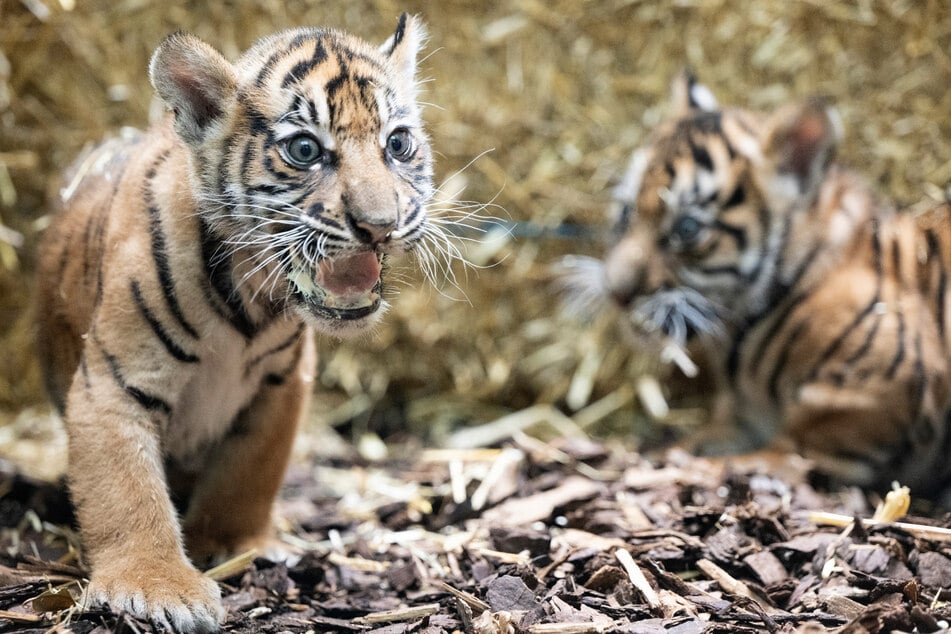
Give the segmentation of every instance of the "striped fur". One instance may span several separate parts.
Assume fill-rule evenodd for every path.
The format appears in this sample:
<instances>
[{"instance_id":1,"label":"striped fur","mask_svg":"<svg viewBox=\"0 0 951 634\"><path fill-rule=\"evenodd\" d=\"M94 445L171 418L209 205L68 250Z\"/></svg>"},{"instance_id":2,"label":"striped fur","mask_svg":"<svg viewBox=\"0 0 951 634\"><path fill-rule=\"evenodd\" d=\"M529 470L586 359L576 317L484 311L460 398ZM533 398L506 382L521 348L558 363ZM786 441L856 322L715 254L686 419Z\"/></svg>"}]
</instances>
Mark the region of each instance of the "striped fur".
<instances>
[{"instance_id":1,"label":"striped fur","mask_svg":"<svg viewBox=\"0 0 951 634\"><path fill-rule=\"evenodd\" d=\"M772 448L791 447L814 459L819 469L842 481L881 487L896 478L920 494L938 494L951 482L951 408L948 371L949 336L947 279L951 260L951 207L937 204L924 214L900 213L879 201L864 180L832 161L840 135L838 119L820 100L809 100L766 115L716 106L712 99L692 100L698 86L686 75L675 86L675 115L655 130L648 145L637 151L617 192L618 238L603 260L604 289L638 328L686 344L696 339L710 352L741 421Z\"/></svg>"},{"instance_id":2,"label":"striped fur","mask_svg":"<svg viewBox=\"0 0 951 634\"><path fill-rule=\"evenodd\" d=\"M181 631L215 631L221 612L218 588L190 564L267 542L272 506L308 396L315 367L312 327L340 336L366 331L383 311L384 258L422 245L432 233L425 211L433 191L431 153L417 106L416 56L425 34L420 22L404 14L394 35L377 50L344 32L301 28L262 39L234 64L191 35L173 34L156 50L150 69L153 84L174 115L146 132L107 141L77 163L63 197L63 209L45 236L40 251L38 346L52 399L63 412L70 440L69 480L92 573L86 598Z\"/></svg>"}]
</instances>

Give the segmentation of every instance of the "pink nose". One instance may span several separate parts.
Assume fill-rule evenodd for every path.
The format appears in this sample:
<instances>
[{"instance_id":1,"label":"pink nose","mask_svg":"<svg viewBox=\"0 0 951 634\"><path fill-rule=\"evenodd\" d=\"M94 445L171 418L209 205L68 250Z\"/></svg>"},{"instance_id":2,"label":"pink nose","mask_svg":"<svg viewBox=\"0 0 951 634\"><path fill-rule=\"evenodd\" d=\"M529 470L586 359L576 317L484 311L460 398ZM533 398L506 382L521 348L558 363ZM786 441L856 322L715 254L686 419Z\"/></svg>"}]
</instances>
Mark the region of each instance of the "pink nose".
<instances>
[{"instance_id":1,"label":"pink nose","mask_svg":"<svg viewBox=\"0 0 951 634\"><path fill-rule=\"evenodd\" d=\"M375 245L387 242L390 238L395 226L395 222L383 221L357 220L351 217L350 224L354 234L357 239L367 244Z\"/></svg>"}]
</instances>

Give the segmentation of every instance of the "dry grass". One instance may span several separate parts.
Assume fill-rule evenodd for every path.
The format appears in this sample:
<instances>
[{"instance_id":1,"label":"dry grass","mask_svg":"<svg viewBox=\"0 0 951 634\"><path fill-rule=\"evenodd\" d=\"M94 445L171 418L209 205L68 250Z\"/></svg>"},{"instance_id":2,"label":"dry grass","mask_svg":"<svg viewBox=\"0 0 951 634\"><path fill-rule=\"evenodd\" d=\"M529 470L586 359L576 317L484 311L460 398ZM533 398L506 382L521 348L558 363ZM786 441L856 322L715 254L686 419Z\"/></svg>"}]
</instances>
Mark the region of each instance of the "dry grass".
<instances>
[{"instance_id":1,"label":"dry grass","mask_svg":"<svg viewBox=\"0 0 951 634\"><path fill-rule=\"evenodd\" d=\"M793 96L822 92L838 104L847 128L843 159L863 169L890 197L909 202L938 193L951 178L951 13L943 0L874 1L772 0L762 2L609 0L401 3L388 0L317 3L239 0L226 3L150 3L139 0L0 0L0 223L25 237L22 247L11 246L12 232L0 231L0 407L12 411L43 398L29 351L30 321L27 309L35 237L46 223L43 199L56 188L56 177L79 149L124 125L145 126L153 98L145 73L148 55L164 35L178 28L193 31L234 57L260 35L294 24L336 25L382 42L403 10L421 13L432 35L422 74L432 79L424 94L440 179L466 168L452 183L466 182L465 199L497 202L504 217L550 227L569 221L599 228L609 189L631 150L663 112L668 81L684 65L692 66L723 102L770 108ZM597 239L523 238L471 255L489 268L460 274L461 291L448 286L440 292L419 285L412 269L383 329L364 341L324 344L318 418L387 432L406 427L442 435L459 422L483 422L538 403L561 404L573 384L579 405L613 394L613 404L588 422L631 432L635 409L628 385L638 359L613 343L613 331L558 322L546 266L562 252L600 252Z\"/></svg>"}]
</instances>

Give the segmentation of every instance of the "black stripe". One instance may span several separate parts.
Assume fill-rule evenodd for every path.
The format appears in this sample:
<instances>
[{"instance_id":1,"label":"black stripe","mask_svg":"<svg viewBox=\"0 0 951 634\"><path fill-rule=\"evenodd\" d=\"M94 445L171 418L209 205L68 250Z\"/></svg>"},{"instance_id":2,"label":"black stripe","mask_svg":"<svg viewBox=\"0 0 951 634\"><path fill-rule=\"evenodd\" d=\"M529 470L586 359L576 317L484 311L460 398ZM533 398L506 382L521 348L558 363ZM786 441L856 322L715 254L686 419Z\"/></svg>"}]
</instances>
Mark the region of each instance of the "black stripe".
<instances>
[{"instance_id":1,"label":"black stripe","mask_svg":"<svg viewBox=\"0 0 951 634\"><path fill-rule=\"evenodd\" d=\"M405 35L405 29L407 21L407 13L402 13L398 22L397 28L393 36L393 43L388 52L387 55L392 55L396 48L402 41Z\"/></svg>"},{"instance_id":2,"label":"black stripe","mask_svg":"<svg viewBox=\"0 0 951 634\"><path fill-rule=\"evenodd\" d=\"M167 415L171 415L171 407L167 402L160 398L150 394L134 386L127 385L124 390L142 405L141 406L150 411L160 411Z\"/></svg>"},{"instance_id":3,"label":"black stripe","mask_svg":"<svg viewBox=\"0 0 951 634\"><path fill-rule=\"evenodd\" d=\"M714 167L712 159L706 148L701 145L696 143L692 137L688 137L688 143L691 154L694 161L708 172L714 172Z\"/></svg>"},{"instance_id":4,"label":"black stripe","mask_svg":"<svg viewBox=\"0 0 951 634\"><path fill-rule=\"evenodd\" d=\"M764 357L765 349L784 326L795 311L809 296L809 292L803 291L798 293L789 299L765 335L761 338L760 343L753 357L753 365L750 369L755 373L760 363ZM771 293L771 299L777 301L768 301L763 311L751 317L741 332L743 336L738 337L733 346L738 349L747 331L754 325L773 311L778 301L782 301L782 295L796 285L778 285L777 292ZM733 359L735 355L731 351L731 365L733 365ZM804 264L812 261L808 260Z\"/></svg>"},{"instance_id":5,"label":"black stripe","mask_svg":"<svg viewBox=\"0 0 951 634\"><path fill-rule=\"evenodd\" d=\"M838 335L826 348L812 367L808 375L807 382L815 381L821 369L835 354L844 344L846 340L861 324L869 314L871 314L879 300L878 294L879 290L876 288L876 294L868 303Z\"/></svg>"},{"instance_id":6,"label":"black stripe","mask_svg":"<svg viewBox=\"0 0 951 634\"><path fill-rule=\"evenodd\" d=\"M873 297L863 309L855 316L851 322L826 349L819 359L812 367L808 376L810 381L815 380L822 366L827 363L844 343L846 339L875 308L880 301L883 283L882 248L880 237L878 233L879 227L876 221L873 228L872 237L872 254L876 277L876 285Z\"/></svg>"},{"instance_id":7,"label":"black stripe","mask_svg":"<svg viewBox=\"0 0 951 634\"><path fill-rule=\"evenodd\" d=\"M928 250L928 254L927 263L936 262L938 273L938 284L936 301L936 318L938 331L942 342L944 342L946 329L945 319L947 295L947 272L944 265L942 251L940 242L932 229L926 229L925 234Z\"/></svg>"},{"instance_id":8,"label":"black stripe","mask_svg":"<svg viewBox=\"0 0 951 634\"><path fill-rule=\"evenodd\" d=\"M260 193L268 195L275 196L286 193L292 189L288 186L283 186L270 183L262 183L264 184L254 185L248 188L247 193L249 194L256 193Z\"/></svg>"},{"instance_id":9,"label":"black stripe","mask_svg":"<svg viewBox=\"0 0 951 634\"><path fill-rule=\"evenodd\" d=\"M924 366L920 331L915 334L914 348L915 360L913 366L913 374L910 388L911 394L911 401L910 406L912 410L911 420L916 421L920 418L923 403L923 399L927 385L928 378Z\"/></svg>"},{"instance_id":10,"label":"black stripe","mask_svg":"<svg viewBox=\"0 0 951 634\"><path fill-rule=\"evenodd\" d=\"M292 83L302 79L318 65L324 62L327 58L327 53L322 41L316 38L314 52L310 58L299 62L284 76L281 84L282 88L286 88ZM315 118L314 122L318 123Z\"/></svg>"},{"instance_id":11,"label":"black stripe","mask_svg":"<svg viewBox=\"0 0 951 634\"><path fill-rule=\"evenodd\" d=\"M216 293L229 312L225 314L218 308L218 304L213 300L209 302L218 314L247 339L251 339L258 330L250 319L240 295L233 285L230 256L223 262L219 252L223 247L213 234L204 218L200 218L199 224L202 256L207 279L210 283L212 292Z\"/></svg>"},{"instance_id":12,"label":"black stripe","mask_svg":"<svg viewBox=\"0 0 951 634\"><path fill-rule=\"evenodd\" d=\"M806 299L807 294L803 292L796 295L786 302L784 307L765 334L761 339L753 358L752 372L756 373L759 365L763 359L765 349L785 324L799 305ZM775 309L775 305L768 302L765 309L747 319L746 323L739 328L732 344L727 363L729 376L733 376L738 368L741 348L750 330Z\"/></svg>"},{"instance_id":13,"label":"black stripe","mask_svg":"<svg viewBox=\"0 0 951 634\"><path fill-rule=\"evenodd\" d=\"M717 218L713 223L713 227L731 236L736 241L738 250L742 251L746 249L748 244L748 240L746 230L742 227L727 223Z\"/></svg>"},{"instance_id":14,"label":"black stripe","mask_svg":"<svg viewBox=\"0 0 951 634\"><path fill-rule=\"evenodd\" d=\"M802 320L792 329L781 348L775 364L769 378L768 387L768 394L774 402L778 402L779 398L779 391L778 387L779 379L787 363L791 348L799 343L799 337L806 328L807 322Z\"/></svg>"},{"instance_id":15,"label":"black stripe","mask_svg":"<svg viewBox=\"0 0 951 634\"><path fill-rule=\"evenodd\" d=\"M414 206L404 218L402 224L404 227L413 224L422 213L424 209L422 205L416 203Z\"/></svg>"},{"instance_id":16,"label":"black stripe","mask_svg":"<svg viewBox=\"0 0 951 634\"><path fill-rule=\"evenodd\" d=\"M892 258L893 274L901 287L902 274L901 276L901 269L900 250L899 243L897 238L893 238L891 245L891 254Z\"/></svg>"},{"instance_id":17,"label":"black stripe","mask_svg":"<svg viewBox=\"0 0 951 634\"><path fill-rule=\"evenodd\" d=\"M293 180L293 177L287 173L276 167L273 158L270 154L266 153L263 158L265 168L272 176L281 181L286 181ZM284 165L283 162L279 164L283 169ZM268 149L265 146L265 151Z\"/></svg>"},{"instance_id":18,"label":"black stripe","mask_svg":"<svg viewBox=\"0 0 951 634\"><path fill-rule=\"evenodd\" d=\"M873 219L872 224L873 224L871 237L872 243L872 253L873 263L878 280L878 284L881 285L881 279L884 273L883 269L882 254L882 247L881 240L879 235L880 227L877 219Z\"/></svg>"},{"instance_id":19,"label":"black stripe","mask_svg":"<svg viewBox=\"0 0 951 634\"><path fill-rule=\"evenodd\" d=\"M864 357L869 351L882 321L882 315L876 311L874 322L869 329L863 342L859 348L846 360L844 365L848 367L854 365Z\"/></svg>"},{"instance_id":20,"label":"black stripe","mask_svg":"<svg viewBox=\"0 0 951 634\"><path fill-rule=\"evenodd\" d=\"M347 66L341 62L341 70L336 76L327 81L324 87L324 90L328 100L332 115L331 120L335 120L333 113L334 105L331 100L349 78L349 70Z\"/></svg>"},{"instance_id":21,"label":"black stripe","mask_svg":"<svg viewBox=\"0 0 951 634\"><path fill-rule=\"evenodd\" d=\"M363 75L354 76L353 80L357 86L360 99L364 107L370 114L373 118L372 123L373 127L379 127L380 119L379 121L380 114L377 102L373 91L374 83L374 79Z\"/></svg>"},{"instance_id":22,"label":"black stripe","mask_svg":"<svg viewBox=\"0 0 951 634\"><path fill-rule=\"evenodd\" d=\"M245 375L248 375L254 367L270 356L277 354L289 348L299 341L304 330L305 326L302 321L295 330L293 334L284 341L272 348L260 354L247 363Z\"/></svg>"},{"instance_id":23,"label":"black stripe","mask_svg":"<svg viewBox=\"0 0 951 634\"><path fill-rule=\"evenodd\" d=\"M264 378L265 383L272 386L276 386L284 384L289 376L293 373L298 366L303 352L303 345L297 345L290 363L284 368L277 372L267 374Z\"/></svg>"},{"instance_id":24,"label":"black stripe","mask_svg":"<svg viewBox=\"0 0 951 634\"><path fill-rule=\"evenodd\" d=\"M699 267L698 271L708 276L725 275L729 275L734 277L741 278L742 275L739 269L736 265L718 265L714 266L709 266Z\"/></svg>"},{"instance_id":25,"label":"black stripe","mask_svg":"<svg viewBox=\"0 0 951 634\"><path fill-rule=\"evenodd\" d=\"M267 374L264 378L264 383L269 386L278 386L283 385L286 381L287 376L289 372L287 374L281 373L271 373Z\"/></svg>"},{"instance_id":26,"label":"black stripe","mask_svg":"<svg viewBox=\"0 0 951 634\"><path fill-rule=\"evenodd\" d=\"M331 217L319 216L320 221L322 225L325 225L340 231L344 231L344 226L339 222ZM318 217L317 215L313 217Z\"/></svg>"},{"instance_id":27,"label":"black stripe","mask_svg":"<svg viewBox=\"0 0 951 634\"><path fill-rule=\"evenodd\" d=\"M93 332L93 337L101 352L110 370L111 374L118 385L122 389L145 409L151 411L158 411L167 415L171 415L171 406L165 401L159 397L151 394L133 385L129 385L126 381L119 363L115 356L109 353Z\"/></svg>"},{"instance_id":28,"label":"black stripe","mask_svg":"<svg viewBox=\"0 0 951 634\"><path fill-rule=\"evenodd\" d=\"M271 138L270 119L250 104L250 100L246 100L244 104L246 111L250 129L253 135L265 135L270 140Z\"/></svg>"},{"instance_id":29,"label":"black stripe","mask_svg":"<svg viewBox=\"0 0 951 634\"><path fill-rule=\"evenodd\" d=\"M259 71L254 83L257 88L261 88L268 79L269 78L274 66L287 52L283 47L270 56L264 63ZM302 36L298 36L299 40Z\"/></svg>"},{"instance_id":30,"label":"black stripe","mask_svg":"<svg viewBox=\"0 0 951 634\"><path fill-rule=\"evenodd\" d=\"M738 367L739 361L739 352L747 334L755 325L773 313L776 307L785 302L785 305L765 336L760 339L760 343L753 357L753 365L751 370L755 373L764 356L765 349L791 316L798 306L803 303L808 296L808 291L801 291L787 301L786 296L791 290L796 288L816 258L821 245L815 245L800 263L789 282L781 282L773 285L764 307L760 312L749 317L739 329L733 343L728 359L728 368L732 377ZM780 267L781 261L777 259L777 275ZM784 237L789 234L784 230Z\"/></svg>"},{"instance_id":31,"label":"black stripe","mask_svg":"<svg viewBox=\"0 0 951 634\"><path fill-rule=\"evenodd\" d=\"M174 342L151 310L147 306L142 296L140 286L137 280L133 279L130 284L134 302L143 317L149 325L156 336L162 343L168 352L176 359L182 362L189 363L195 363L199 361L199 357L184 351Z\"/></svg>"},{"instance_id":32,"label":"black stripe","mask_svg":"<svg viewBox=\"0 0 951 634\"><path fill-rule=\"evenodd\" d=\"M97 218L102 216L105 210L100 208L96 208L87 216L82 238L83 246L83 277L84 283L89 277L91 261L90 252L93 234L93 225Z\"/></svg>"},{"instance_id":33,"label":"black stripe","mask_svg":"<svg viewBox=\"0 0 951 634\"><path fill-rule=\"evenodd\" d=\"M897 349L893 359L885 374L886 378L893 379L900 365L904 359L906 352L905 336L906 330L904 315L899 307L896 313L898 324L896 339Z\"/></svg>"},{"instance_id":34,"label":"black stripe","mask_svg":"<svg viewBox=\"0 0 951 634\"><path fill-rule=\"evenodd\" d=\"M73 243L73 233L68 229L66 229L62 238L58 240L61 246L60 256L57 265L56 278L62 280L65 272L70 260L70 247Z\"/></svg>"},{"instance_id":35,"label":"black stripe","mask_svg":"<svg viewBox=\"0 0 951 634\"><path fill-rule=\"evenodd\" d=\"M742 186L737 186L734 190L729 199L722 204L723 208L729 208L738 206L744 203L746 199L745 190Z\"/></svg>"},{"instance_id":36,"label":"black stripe","mask_svg":"<svg viewBox=\"0 0 951 634\"><path fill-rule=\"evenodd\" d=\"M695 116L688 124L692 124L696 129L709 134L716 134L722 137L721 114L719 111L702 111Z\"/></svg>"},{"instance_id":37,"label":"black stripe","mask_svg":"<svg viewBox=\"0 0 951 634\"><path fill-rule=\"evenodd\" d=\"M669 180L671 181L675 180L676 174L676 170L672 162L667 161L664 165L664 170L667 175Z\"/></svg>"},{"instance_id":38,"label":"black stripe","mask_svg":"<svg viewBox=\"0 0 951 634\"><path fill-rule=\"evenodd\" d=\"M152 189L152 180L155 176L158 168L168 157L168 151L164 151L156 160L146 174L146 182L144 192L144 196L149 217L149 226L152 254L161 288L170 312L186 333L194 338L198 338L198 334L194 327L186 320L178 300L166 248L166 240L162 227L161 212L156 203Z\"/></svg>"}]
</instances>

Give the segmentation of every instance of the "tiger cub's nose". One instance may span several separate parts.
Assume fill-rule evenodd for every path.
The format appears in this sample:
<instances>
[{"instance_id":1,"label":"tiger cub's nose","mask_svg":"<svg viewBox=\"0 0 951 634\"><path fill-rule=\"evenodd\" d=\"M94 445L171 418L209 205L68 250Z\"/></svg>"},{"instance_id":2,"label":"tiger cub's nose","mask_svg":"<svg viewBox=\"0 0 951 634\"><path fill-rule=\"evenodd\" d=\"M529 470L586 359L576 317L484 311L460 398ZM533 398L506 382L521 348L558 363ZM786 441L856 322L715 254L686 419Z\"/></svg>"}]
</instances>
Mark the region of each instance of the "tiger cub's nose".
<instances>
[{"instance_id":1,"label":"tiger cub's nose","mask_svg":"<svg viewBox=\"0 0 951 634\"><path fill-rule=\"evenodd\" d=\"M356 238L361 242L371 245L377 245L389 241L396 224L395 221L383 220L379 221L375 220L359 219L348 213L347 218L351 230Z\"/></svg>"}]
</instances>

